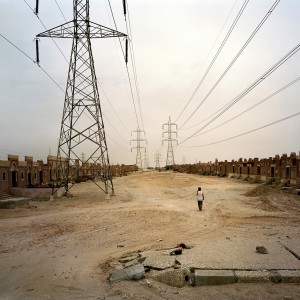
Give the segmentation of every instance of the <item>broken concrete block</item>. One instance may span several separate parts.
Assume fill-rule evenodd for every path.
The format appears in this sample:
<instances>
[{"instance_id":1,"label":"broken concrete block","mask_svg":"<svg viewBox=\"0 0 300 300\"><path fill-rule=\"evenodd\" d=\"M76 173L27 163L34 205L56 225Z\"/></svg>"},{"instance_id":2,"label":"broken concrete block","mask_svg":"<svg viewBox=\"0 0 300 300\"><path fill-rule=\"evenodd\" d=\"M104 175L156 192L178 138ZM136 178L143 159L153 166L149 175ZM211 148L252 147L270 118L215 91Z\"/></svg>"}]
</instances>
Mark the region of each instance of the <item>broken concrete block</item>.
<instances>
[{"instance_id":1,"label":"broken concrete block","mask_svg":"<svg viewBox=\"0 0 300 300\"><path fill-rule=\"evenodd\" d=\"M189 282L190 277L190 273L188 270L182 269L172 269L170 270L164 270L153 275L152 278L157 281L167 284L171 286L180 288L184 287L187 282Z\"/></svg>"},{"instance_id":2,"label":"broken concrete block","mask_svg":"<svg viewBox=\"0 0 300 300\"><path fill-rule=\"evenodd\" d=\"M110 275L109 280L111 282L123 280L138 280L143 279L145 275L145 271L143 265L141 264L136 264L138 265L131 266L131 267L116 271Z\"/></svg>"},{"instance_id":3,"label":"broken concrete block","mask_svg":"<svg viewBox=\"0 0 300 300\"><path fill-rule=\"evenodd\" d=\"M282 282L287 283L300 283L300 270L279 270L277 271L279 275L282 280Z\"/></svg>"},{"instance_id":4,"label":"broken concrete block","mask_svg":"<svg viewBox=\"0 0 300 300\"><path fill-rule=\"evenodd\" d=\"M215 285L230 284L235 283L235 276L233 271L231 270L200 270L196 269L195 271L194 278L194 286Z\"/></svg>"},{"instance_id":5,"label":"broken concrete block","mask_svg":"<svg viewBox=\"0 0 300 300\"><path fill-rule=\"evenodd\" d=\"M282 281L282 277L281 276L277 270L271 270L270 273L270 280L275 283L280 283Z\"/></svg>"}]
</instances>

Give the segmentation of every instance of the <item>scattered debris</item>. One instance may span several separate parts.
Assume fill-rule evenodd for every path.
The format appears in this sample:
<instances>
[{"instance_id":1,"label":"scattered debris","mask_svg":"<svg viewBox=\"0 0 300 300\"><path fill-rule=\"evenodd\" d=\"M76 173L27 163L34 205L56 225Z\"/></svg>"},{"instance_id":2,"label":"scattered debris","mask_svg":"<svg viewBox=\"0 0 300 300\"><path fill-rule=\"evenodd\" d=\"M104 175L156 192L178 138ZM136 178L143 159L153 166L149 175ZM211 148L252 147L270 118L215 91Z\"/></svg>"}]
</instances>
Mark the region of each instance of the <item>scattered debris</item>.
<instances>
[{"instance_id":1,"label":"scattered debris","mask_svg":"<svg viewBox=\"0 0 300 300\"><path fill-rule=\"evenodd\" d=\"M171 257L173 255L181 255L183 250L182 248L177 248L173 250L170 252Z\"/></svg>"},{"instance_id":2,"label":"scattered debris","mask_svg":"<svg viewBox=\"0 0 300 300\"><path fill-rule=\"evenodd\" d=\"M256 246L256 252L262 254L268 254L268 253L267 249L263 246Z\"/></svg>"},{"instance_id":3,"label":"scattered debris","mask_svg":"<svg viewBox=\"0 0 300 300\"><path fill-rule=\"evenodd\" d=\"M145 272L144 267L142 264L138 264L121 270L118 270L110 275L109 277L109 281L112 282L123 280L139 280L144 278L145 276Z\"/></svg>"},{"instance_id":4,"label":"scattered debris","mask_svg":"<svg viewBox=\"0 0 300 300\"><path fill-rule=\"evenodd\" d=\"M191 249L192 247L187 245L183 243L178 244L176 247L181 247L183 249Z\"/></svg>"}]
</instances>

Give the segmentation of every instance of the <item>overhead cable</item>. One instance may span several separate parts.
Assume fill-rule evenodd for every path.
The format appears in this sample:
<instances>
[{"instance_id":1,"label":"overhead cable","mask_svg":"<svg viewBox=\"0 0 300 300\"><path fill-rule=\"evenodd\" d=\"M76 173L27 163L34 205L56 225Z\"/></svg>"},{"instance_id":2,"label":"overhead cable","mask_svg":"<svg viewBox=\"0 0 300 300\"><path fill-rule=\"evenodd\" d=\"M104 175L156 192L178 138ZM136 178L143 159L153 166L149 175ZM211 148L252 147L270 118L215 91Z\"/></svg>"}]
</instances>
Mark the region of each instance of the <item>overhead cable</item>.
<instances>
[{"instance_id":1,"label":"overhead cable","mask_svg":"<svg viewBox=\"0 0 300 300\"><path fill-rule=\"evenodd\" d=\"M216 43L220 36L231 14L238 0L236 0L229 13L219 32L212 45L210 49L197 73L197 78L198 76L198 75L202 69L211 53L214 48ZM195 78L192 85L191 83L191 86L195 84L193 83L197 80ZM178 110L180 105L179 104L176 110L176 111ZM176 123L179 117L175 120Z\"/></svg>"},{"instance_id":2,"label":"overhead cable","mask_svg":"<svg viewBox=\"0 0 300 300\"><path fill-rule=\"evenodd\" d=\"M55 0L56 4L58 7L58 8L60 11L65 21L66 23L67 21L67 20L60 6L57 1L58 0Z\"/></svg>"},{"instance_id":3,"label":"overhead cable","mask_svg":"<svg viewBox=\"0 0 300 300\"><path fill-rule=\"evenodd\" d=\"M194 136L197 136L202 135L212 131L230 122L246 113L260 105L276 95L294 84L300 80L300 77L297 78L289 83L278 90L260 101L243 111L226 121L208 130L197 135Z\"/></svg>"},{"instance_id":4,"label":"overhead cable","mask_svg":"<svg viewBox=\"0 0 300 300\"><path fill-rule=\"evenodd\" d=\"M177 118L176 121L181 117L183 113L186 109L189 104L196 94L206 77L212 67L226 43L236 25L246 7L249 1L250 0L245 0L239 12L227 33L220 46L214 57L205 72L197 86L192 95Z\"/></svg>"},{"instance_id":5,"label":"overhead cable","mask_svg":"<svg viewBox=\"0 0 300 300\"><path fill-rule=\"evenodd\" d=\"M220 143L237 138L248 134L265 128L276 124L287 120L300 115L300 111L296 113L281 119L268 124L262 126L246 132L242 133L238 135L221 140L214 142L206 144L204 144L196 146L187 146L183 148L198 148L213 145ZM182 145L181 147L183 147Z\"/></svg>"},{"instance_id":6,"label":"overhead cable","mask_svg":"<svg viewBox=\"0 0 300 300\"><path fill-rule=\"evenodd\" d=\"M247 40L239 51L233 59L229 64L225 70L216 82L196 108L192 113L181 126L180 128L182 128L192 117L198 110L217 86L239 57L245 49L256 34L274 10L278 4L279 4L280 0L276 0L265 16L263 18Z\"/></svg>"},{"instance_id":7,"label":"overhead cable","mask_svg":"<svg viewBox=\"0 0 300 300\"><path fill-rule=\"evenodd\" d=\"M5 36L0 33L0 36L3 38L14 47L24 55L35 64L49 77L52 81L63 93L65 92L61 87L53 78L49 73L47 73L45 69L32 58L17 46L12 42L5 37Z\"/></svg>"},{"instance_id":8,"label":"overhead cable","mask_svg":"<svg viewBox=\"0 0 300 300\"><path fill-rule=\"evenodd\" d=\"M240 93L240 94L230 101L228 105L212 119L203 126L193 134L192 135L180 143L182 143L186 142L188 140L193 137L209 125L223 114L239 101L252 90L262 82L277 69L296 53L300 50L300 43L297 45L282 58L275 64L249 86Z\"/></svg>"},{"instance_id":9,"label":"overhead cable","mask_svg":"<svg viewBox=\"0 0 300 300\"><path fill-rule=\"evenodd\" d=\"M128 2L124 0L124 5L127 6L127 16L129 17L125 18L125 19L127 31L129 33L130 39L130 54L133 70L134 77L136 90L137 97L138 101L140 116L141 121L142 125L142 129L144 130L143 114L142 113L140 95L139 86L137 74L135 58L133 43L133 37L131 28L130 15L129 16Z\"/></svg>"},{"instance_id":10,"label":"overhead cable","mask_svg":"<svg viewBox=\"0 0 300 300\"><path fill-rule=\"evenodd\" d=\"M128 68L127 64L126 66L126 69L129 82L131 95L134 109L136 119L138 127L140 127L139 124L139 120L136 107L135 102L133 91L132 85ZM113 12L112 7L110 1L111 0L108 0L109 5L113 20L115 28L118 31L116 23ZM118 38L119 40L120 45L123 55L123 56L125 60L125 55L124 50L121 43L120 37Z\"/></svg>"}]
</instances>

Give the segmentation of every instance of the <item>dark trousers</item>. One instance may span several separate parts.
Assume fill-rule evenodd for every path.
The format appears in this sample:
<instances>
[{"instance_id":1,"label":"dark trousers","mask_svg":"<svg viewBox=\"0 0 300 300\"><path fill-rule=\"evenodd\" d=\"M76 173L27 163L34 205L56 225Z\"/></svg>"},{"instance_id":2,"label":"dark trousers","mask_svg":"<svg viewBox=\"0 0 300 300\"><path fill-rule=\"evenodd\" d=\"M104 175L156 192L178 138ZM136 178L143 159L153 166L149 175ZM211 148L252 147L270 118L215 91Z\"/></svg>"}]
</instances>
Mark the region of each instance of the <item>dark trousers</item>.
<instances>
[{"instance_id":1,"label":"dark trousers","mask_svg":"<svg viewBox=\"0 0 300 300\"><path fill-rule=\"evenodd\" d=\"M203 201L196 201L198 202L198 206L199 210L202 210Z\"/></svg>"}]
</instances>

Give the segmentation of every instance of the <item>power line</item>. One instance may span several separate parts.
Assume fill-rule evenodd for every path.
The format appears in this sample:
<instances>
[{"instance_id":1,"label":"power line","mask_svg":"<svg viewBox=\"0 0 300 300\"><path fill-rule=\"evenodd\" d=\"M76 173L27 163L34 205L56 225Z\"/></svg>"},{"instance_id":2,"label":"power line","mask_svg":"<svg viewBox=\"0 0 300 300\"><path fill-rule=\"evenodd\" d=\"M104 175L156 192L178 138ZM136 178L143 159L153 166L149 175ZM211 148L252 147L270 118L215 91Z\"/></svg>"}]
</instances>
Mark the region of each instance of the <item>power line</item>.
<instances>
[{"instance_id":1,"label":"power line","mask_svg":"<svg viewBox=\"0 0 300 300\"><path fill-rule=\"evenodd\" d=\"M60 11L65 21L66 23L67 21L67 20L63 12L62 11L61 7L60 6L57 1L58 0L55 0L56 4L58 7L58 8Z\"/></svg>"},{"instance_id":2,"label":"power line","mask_svg":"<svg viewBox=\"0 0 300 300\"><path fill-rule=\"evenodd\" d=\"M296 52L300 50L300 43L296 46L290 51L282 58L268 70L262 75L254 82L240 93L240 94L230 101L228 105L219 113L211 120L208 122L193 134L192 135L180 143L182 143L186 142L188 140L193 137L209 125L223 114L239 101L263 81L277 69L296 53Z\"/></svg>"},{"instance_id":3,"label":"power line","mask_svg":"<svg viewBox=\"0 0 300 300\"><path fill-rule=\"evenodd\" d=\"M196 94L206 77L212 67L226 43L236 25L246 7L249 1L250 0L245 0L239 12L227 33L220 46L214 57L205 72L197 86L192 95L177 118L176 121L179 119Z\"/></svg>"},{"instance_id":4,"label":"power line","mask_svg":"<svg viewBox=\"0 0 300 300\"><path fill-rule=\"evenodd\" d=\"M229 13L227 16L227 17L220 30L211 47L198 72L197 73L197 78L198 76L198 75L202 69L211 53L224 28L235 6L238 0L236 0ZM193 84L191 84L190 88L195 84L196 78L193 80ZM176 110L176 111L178 110L180 105L179 104ZM175 120L176 123L179 117Z\"/></svg>"},{"instance_id":5,"label":"power line","mask_svg":"<svg viewBox=\"0 0 300 300\"><path fill-rule=\"evenodd\" d=\"M126 66L127 76L128 78L130 89L132 101L134 109L136 119L138 127L139 127L139 121L136 107L134 97L132 85L128 68L127 64ZM115 28L118 31L116 23L114 16L114 15L110 1L111 0L108 0L109 5L113 20ZM124 58L125 58L125 53L121 43L121 41L119 37L120 48L121 47Z\"/></svg>"},{"instance_id":6,"label":"power line","mask_svg":"<svg viewBox=\"0 0 300 300\"><path fill-rule=\"evenodd\" d=\"M46 31L47 29L47 28L40 18L39 17L38 15L34 10L28 3L26 0L23 0L29 8L35 15ZM68 60L58 45L55 40L51 37L51 38L53 42L56 46L59 51L62 55L68 64Z\"/></svg>"},{"instance_id":7,"label":"power line","mask_svg":"<svg viewBox=\"0 0 300 300\"><path fill-rule=\"evenodd\" d=\"M183 148L198 148L212 145L220 143L237 138L248 134L265 128L276 124L287 120L297 116L300 115L300 111L296 113L281 119L265 125L254 129L240 134L235 136L231 137L218 141L210 143L197 146L187 146ZM181 147L183 147L182 145Z\"/></svg>"},{"instance_id":8,"label":"power line","mask_svg":"<svg viewBox=\"0 0 300 300\"><path fill-rule=\"evenodd\" d=\"M27 54L12 42L5 37L5 36L0 33L0 36L3 38L14 47L29 59L41 69L51 80L64 94L64 90L61 87L53 78L44 68L33 59Z\"/></svg>"},{"instance_id":9,"label":"power line","mask_svg":"<svg viewBox=\"0 0 300 300\"><path fill-rule=\"evenodd\" d=\"M129 11L128 5L127 1L123 1L125 2L124 5L125 5L127 9L128 21L128 26L127 23L127 19L125 18L126 23L127 33L129 33L130 39L130 44L129 42L130 48L131 62L132 64L134 77L136 90L139 108L141 121L142 125L142 129L144 130L144 125L142 111L141 107L140 94L138 81L137 74L135 59L134 49L133 44L133 37L131 29L131 25ZM129 27L129 32L128 30Z\"/></svg>"},{"instance_id":10,"label":"power line","mask_svg":"<svg viewBox=\"0 0 300 300\"><path fill-rule=\"evenodd\" d=\"M275 92L258 102L247 109L243 111L226 121L222 123L217 126L210 129L204 132L199 134L200 135L194 135L197 136L202 135L212 131L230 122L253 109L266 101L273 97L287 88L291 86L300 80L300 77L297 78L281 88Z\"/></svg>"},{"instance_id":11,"label":"power line","mask_svg":"<svg viewBox=\"0 0 300 300\"><path fill-rule=\"evenodd\" d=\"M229 64L225 70L216 82L203 99L197 107L192 113L181 126L180 128L184 126L192 117L197 111L209 96L217 86L239 57L245 49L256 34L265 22L269 17L276 7L279 4L280 0L276 0L262 20L261 20L259 24L255 29L239 51L234 58Z\"/></svg>"}]
</instances>

